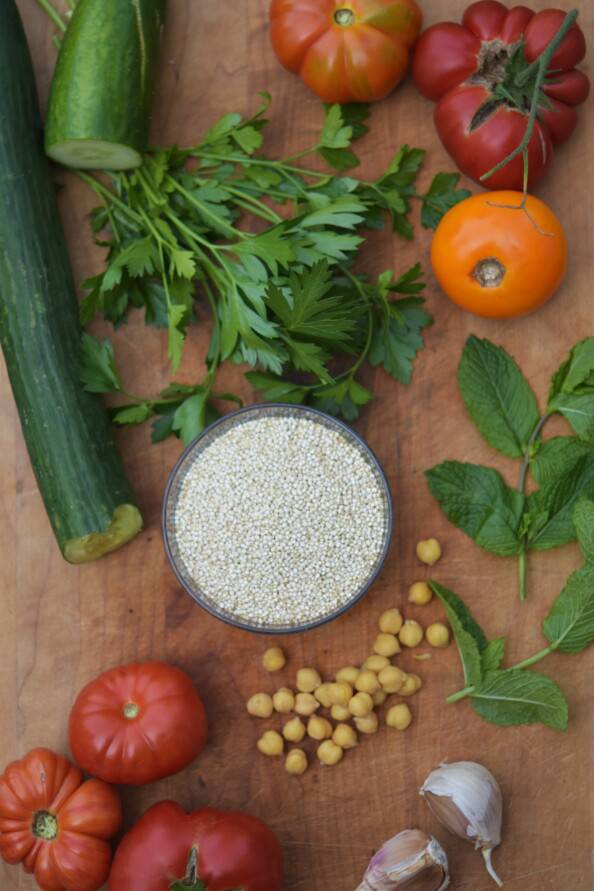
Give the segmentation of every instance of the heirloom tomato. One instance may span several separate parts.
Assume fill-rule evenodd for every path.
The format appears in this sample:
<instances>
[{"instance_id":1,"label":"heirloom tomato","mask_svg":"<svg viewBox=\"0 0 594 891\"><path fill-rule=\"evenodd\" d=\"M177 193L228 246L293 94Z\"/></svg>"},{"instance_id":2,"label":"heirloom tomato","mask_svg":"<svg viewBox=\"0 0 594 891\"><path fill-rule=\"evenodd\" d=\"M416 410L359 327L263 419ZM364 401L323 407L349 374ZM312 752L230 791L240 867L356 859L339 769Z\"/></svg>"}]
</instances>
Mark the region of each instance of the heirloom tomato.
<instances>
[{"instance_id":1,"label":"heirloom tomato","mask_svg":"<svg viewBox=\"0 0 594 891\"><path fill-rule=\"evenodd\" d=\"M417 39L422 23L422 14L415 0L272 0L270 8L271 36L274 51L284 67L300 76L304 81L322 100L332 103L369 102L381 99L388 95L402 79L407 69L410 51Z\"/></svg>"},{"instance_id":2,"label":"heirloom tomato","mask_svg":"<svg viewBox=\"0 0 594 891\"><path fill-rule=\"evenodd\" d=\"M70 747L75 759L84 770L110 783L138 785L152 782L182 770L202 751L206 740L207 724L204 706L190 677L180 669L162 662L148 662L115 667L105 672L87 685L77 697L70 715L69 726Z\"/></svg>"},{"instance_id":3,"label":"heirloom tomato","mask_svg":"<svg viewBox=\"0 0 594 891\"><path fill-rule=\"evenodd\" d=\"M47 749L39 748L33 750L20 760L9 764L0 778L0 856L9 864L22 864L26 872L33 873L38 884L45 891L95 891L107 881L112 853L109 841L120 829L122 821L121 804L117 790L98 779L83 780L82 772L65 758Z\"/></svg>"},{"instance_id":4,"label":"heirloom tomato","mask_svg":"<svg viewBox=\"0 0 594 891\"><path fill-rule=\"evenodd\" d=\"M416 85L423 95L436 102L435 124L443 144L462 172L477 181L518 148L527 130L532 99L536 95L537 115L528 146L528 187L534 186L552 162L553 146L568 140L577 125L577 108L589 94L589 79L576 68L587 52L584 34L577 24L571 25L549 62L545 79L539 87L538 59L564 24L565 12L549 8L536 13L524 6L507 7L496 0L481 0L468 7L460 24L445 22L431 26L420 38L414 58L413 74ZM493 189L523 189L524 158L519 154L504 167L481 183Z\"/></svg>"},{"instance_id":5,"label":"heirloom tomato","mask_svg":"<svg viewBox=\"0 0 594 891\"><path fill-rule=\"evenodd\" d=\"M212 891L281 891L282 875L282 852L276 836L263 822L248 814L204 808L188 814L173 801L162 801L152 806L123 838L116 852L108 886L109 891Z\"/></svg>"},{"instance_id":6,"label":"heirloom tomato","mask_svg":"<svg viewBox=\"0 0 594 891\"><path fill-rule=\"evenodd\" d=\"M527 314L547 301L558 288L564 276L567 262L567 243L561 223L545 203L532 196L527 196L524 210L519 209L523 197L522 193L502 191L478 194L459 203L444 216L436 230L432 245L431 258L433 269L440 286L452 301L466 310L485 317L506 318Z\"/></svg>"}]
</instances>

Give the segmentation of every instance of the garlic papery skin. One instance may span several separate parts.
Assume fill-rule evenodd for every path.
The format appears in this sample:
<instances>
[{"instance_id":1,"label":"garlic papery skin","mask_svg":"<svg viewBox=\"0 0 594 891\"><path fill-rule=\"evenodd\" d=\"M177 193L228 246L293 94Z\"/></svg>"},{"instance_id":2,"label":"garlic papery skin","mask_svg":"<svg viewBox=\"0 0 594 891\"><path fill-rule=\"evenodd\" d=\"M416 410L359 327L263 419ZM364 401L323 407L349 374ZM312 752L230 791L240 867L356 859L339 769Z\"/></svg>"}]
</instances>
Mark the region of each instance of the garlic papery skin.
<instances>
[{"instance_id":1,"label":"garlic papery skin","mask_svg":"<svg viewBox=\"0 0 594 891\"><path fill-rule=\"evenodd\" d=\"M409 891L443 891L450 885L449 867L446 853L436 839L419 829L403 831L385 843L371 860L363 880L356 891L392 891L403 887Z\"/></svg>"},{"instance_id":2,"label":"garlic papery skin","mask_svg":"<svg viewBox=\"0 0 594 891\"><path fill-rule=\"evenodd\" d=\"M447 830L463 839L471 842L482 851L488 873L500 887L503 883L495 871L491 860L492 850L501 843L502 797L500 787L490 771L478 763L463 761L454 763L445 763L431 773L419 792L425 799L436 817Z\"/></svg>"}]
</instances>

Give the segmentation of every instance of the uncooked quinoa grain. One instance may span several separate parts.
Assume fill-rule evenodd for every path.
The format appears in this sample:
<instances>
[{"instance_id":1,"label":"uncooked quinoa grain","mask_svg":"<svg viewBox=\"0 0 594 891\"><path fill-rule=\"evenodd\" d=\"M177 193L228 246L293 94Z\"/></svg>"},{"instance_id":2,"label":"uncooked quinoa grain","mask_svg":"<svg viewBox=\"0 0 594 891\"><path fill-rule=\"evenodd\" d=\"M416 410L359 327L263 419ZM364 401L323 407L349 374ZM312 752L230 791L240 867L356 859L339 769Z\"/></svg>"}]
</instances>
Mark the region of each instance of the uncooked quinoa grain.
<instances>
[{"instance_id":1,"label":"uncooked quinoa grain","mask_svg":"<svg viewBox=\"0 0 594 891\"><path fill-rule=\"evenodd\" d=\"M172 540L185 574L203 597L219 610L247 624L272 627L298 625L322 618L348 603L369 578L382 553L387 523L385 494L376 472L361 452L346 436L309 417L278 416L251 418L224 430L191 461L180 484L173 514Z\"/></svg>"}]
</instances>

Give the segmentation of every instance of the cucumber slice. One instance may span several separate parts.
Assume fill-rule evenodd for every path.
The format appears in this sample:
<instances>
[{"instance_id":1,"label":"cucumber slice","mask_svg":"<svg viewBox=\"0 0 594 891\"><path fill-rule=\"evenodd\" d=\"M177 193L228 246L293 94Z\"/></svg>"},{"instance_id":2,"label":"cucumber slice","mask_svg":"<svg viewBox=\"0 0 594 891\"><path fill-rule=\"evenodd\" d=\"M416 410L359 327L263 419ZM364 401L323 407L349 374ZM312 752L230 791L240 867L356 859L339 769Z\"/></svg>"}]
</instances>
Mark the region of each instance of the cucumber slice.
<instances>
[{"instance_id":1,"label":"cucumber slice","mask_svg":"<svg viewBox=\"0 0 594 891\"><path fill-rule=\"evenodd\" d=\"M124 170L138 167L147 147L154 78L167 0L79 0L62 41L50 94L45 133L45 150L49 157L65 166L89 169Z\"/></svg>"}]
</instances>

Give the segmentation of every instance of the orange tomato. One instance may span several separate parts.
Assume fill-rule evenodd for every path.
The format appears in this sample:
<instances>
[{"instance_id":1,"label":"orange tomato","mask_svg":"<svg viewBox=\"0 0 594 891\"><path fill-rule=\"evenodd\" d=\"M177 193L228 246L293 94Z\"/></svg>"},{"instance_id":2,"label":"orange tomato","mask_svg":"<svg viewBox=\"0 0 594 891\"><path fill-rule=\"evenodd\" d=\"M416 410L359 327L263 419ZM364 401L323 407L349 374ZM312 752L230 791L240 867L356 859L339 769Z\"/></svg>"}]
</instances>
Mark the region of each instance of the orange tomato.
<instances>
[{"instance_id":1,"label":"orange tomato","mask_svg":"<svg viewBox=\"0 0 594 891\"><path fill-rule=\"evenodd\" d=\"M417 39L422 23L422 14L415 0L271 0L270 12L272 45L282 65L299 76L323 100L330 103L371 102L386 97L402 79L407 69L410 51Z\"/></svg>"},{"instance_id":2,"label":"orange tomato","mask_svg":"<svg viewBox=\"0 0 594 891\"><path fill-rule=\"evenodd\" d=\"M452 301L467 311L490 318L511 318L529 313L551 298L563 280L567 263L567 242L560 221L546 204L533 196L528 195L525 210L518 209L522 199L521 192L499 191L476 195L463 201L448 211L439 224L432 243L431 258L433 269L440 286Z\"/></svg>"}]
</instances>

